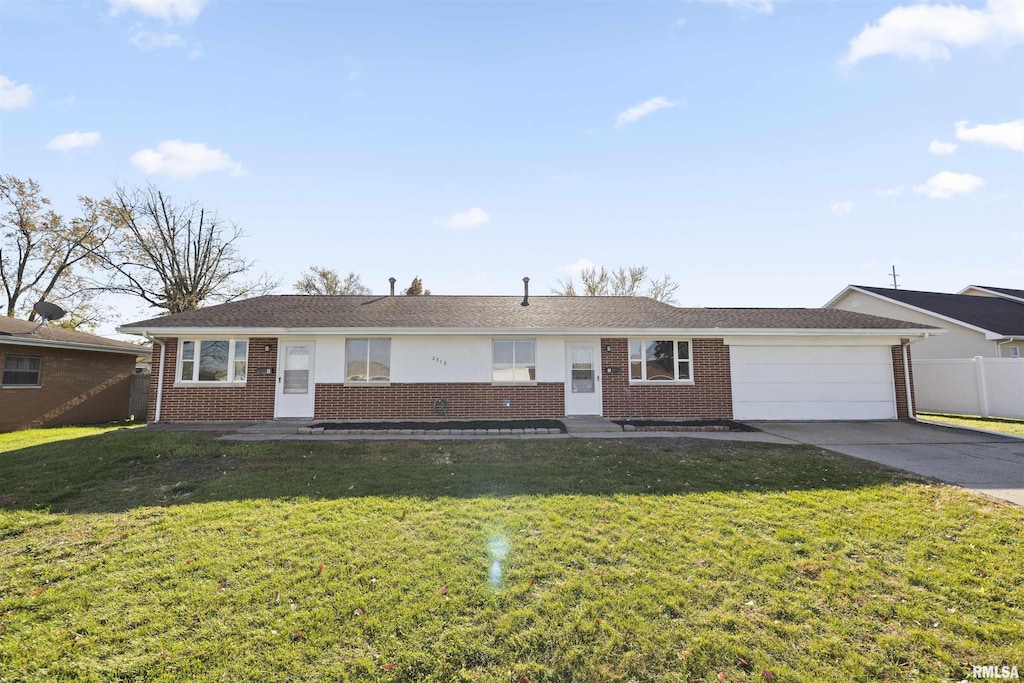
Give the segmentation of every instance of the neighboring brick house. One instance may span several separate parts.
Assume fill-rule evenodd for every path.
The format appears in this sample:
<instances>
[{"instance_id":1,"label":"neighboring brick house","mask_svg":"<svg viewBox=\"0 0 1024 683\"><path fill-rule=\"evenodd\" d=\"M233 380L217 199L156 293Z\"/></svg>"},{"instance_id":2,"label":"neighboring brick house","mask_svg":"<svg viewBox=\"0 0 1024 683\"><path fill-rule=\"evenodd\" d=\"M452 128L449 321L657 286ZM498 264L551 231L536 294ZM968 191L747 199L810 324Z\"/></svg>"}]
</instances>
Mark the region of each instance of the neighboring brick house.
<instances>
[{"instance_id":1,"label":"neighboring brick house","mask_svg":"<svg viewBox=\"0 0 1024 683\"><path fill-rule=\"evenodd\" d=\"M320 296L288 295L260 297L124 325L119 331L154 337L149 419L156 421L261 420L277 418L352 420L433 418L442 402L451 418L528 418L592 415L614 418L825 419L900 419L912 414L906 343L937 328L850 312L815 309L682 309L643 297L373 296Z\"/></svg>"},{"instance_id":2,"label":"neighboring brick house","mask_svg":"<svg viewBox=\"0 0 1024 683\"><path fill-rule=\"evenodd\" d=\"M149 352L147 348L86 333L48 326L0 315L0 367L3 373L0 385L0 432L32 428L109 422L128 419L131 384L138 354Z\"/></svg>"}]
</instances>

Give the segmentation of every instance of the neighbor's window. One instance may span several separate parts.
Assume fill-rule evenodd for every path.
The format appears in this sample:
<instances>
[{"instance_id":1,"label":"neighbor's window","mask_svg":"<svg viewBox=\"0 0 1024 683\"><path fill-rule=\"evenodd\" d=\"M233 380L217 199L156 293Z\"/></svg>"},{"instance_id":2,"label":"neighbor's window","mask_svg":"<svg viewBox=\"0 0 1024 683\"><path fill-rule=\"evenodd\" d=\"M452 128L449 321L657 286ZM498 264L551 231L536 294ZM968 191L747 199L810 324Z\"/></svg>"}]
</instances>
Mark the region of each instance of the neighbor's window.
<instances>
[{"instance_id":1,"label":"neighbor's window","mask_svg":"<svg viewBox=\"0 0 1024 683\"><path fill-rule=\"evenodd\" d=\"M246 381L248 344L246 340L183 340L180 347L178 380L182 382L220 383L241 383Z\"/></svg>"},{"instance_id":2,"label":"neighbor's window","mask_svg":"<svg viewBox=\"0 0 1024 683\"><path fill-rule=\"evenodd\" d=\"M492 343L492 381L501 383L520 382L536 382L536 339L494 339Z\"/></svg>"},{"instance_id":3,"label":"neighbor's window","mask_svg":"<svg viewBox=\"0 0 1024 683\"><path fill-rule=\"evenodd\" d=\"M37 387L41 385L41 357L34 357L7 355L5 358L1 384L5 387Z\"/></svg>"},{"instance_id":4,"label":"neighbor's window","mask_svg":"<svg viewBox=\"0 0 1024 683\"><path fill-rule=\"evenodd\" d=\"M1017 346L1009 346L1009 357L1014 358L1020 358L1020 348Z\"/></svg>"},{"instance_id":5,"label":"neighbor's window","mask_svg":"<svg viewBox=\"0 0 1024 683\"><path fill-rule=\"evenodd\" d=\"M345 376L347 382L390 382L390 362L391 342L390 338L352 338L346 340L346 372Z\"/></svg>"},{"instance_id":6,"label":"neighbor's window","mask_svg":"<svg viewBox=\"0 0 1024 683\"><path fill-rule=\"evenodd\" d=\"M686 340L635 340L629 340L630 381L692 381L690 347L690 342Z\"/></svg>"}]
</instances>

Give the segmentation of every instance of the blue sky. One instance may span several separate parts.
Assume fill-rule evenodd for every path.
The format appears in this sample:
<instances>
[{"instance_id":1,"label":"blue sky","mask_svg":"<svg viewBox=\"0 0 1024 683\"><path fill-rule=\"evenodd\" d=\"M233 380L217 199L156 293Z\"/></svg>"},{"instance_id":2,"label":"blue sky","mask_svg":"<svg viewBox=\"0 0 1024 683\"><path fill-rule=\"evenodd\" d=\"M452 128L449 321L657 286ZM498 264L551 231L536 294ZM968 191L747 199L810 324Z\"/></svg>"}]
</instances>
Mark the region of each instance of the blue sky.
<instances>
[{"instance_id":1,"label":"blue sky","mask_svg":"<svg viewBox=\"0 0 1024 683\"><path fill-rule=\"evenodd\" d=\"M644 264L679 281L678 303L689 306L820 306L848 283L884 286L894 263L904 288L955 291L970 283L1024 288L1024 0L947 4L734 0L730 2L258 2L179 0L60 2L2 0L0 15L0 172L38 180L59 209L73 214L77 195L108 196L115 181L130 185L151 182L180 199L196 199L245 228L244 253L284 280L283 294L309 264L356 272L379 294L392 274L404 285L416 275L436 294L516 294L526 274L541 294L581 264ZM125 304L125 319L142 310Z\"/></svg>"}]
</instances>

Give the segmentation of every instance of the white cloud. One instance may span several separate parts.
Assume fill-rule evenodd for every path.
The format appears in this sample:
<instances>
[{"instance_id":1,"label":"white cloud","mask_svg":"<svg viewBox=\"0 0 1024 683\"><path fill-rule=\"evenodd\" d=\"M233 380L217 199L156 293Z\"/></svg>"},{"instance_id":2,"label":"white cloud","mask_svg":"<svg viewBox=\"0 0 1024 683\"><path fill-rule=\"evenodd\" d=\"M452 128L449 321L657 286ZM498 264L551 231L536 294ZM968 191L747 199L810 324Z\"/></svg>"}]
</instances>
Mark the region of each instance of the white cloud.
<instances>
[{"instance_id":1,"label":"white cloud","mask_svg":"<svg viewBox=\"0 0 1024 683\"><path fill-rule=\"evenodd\" d=\"M465 210L457 212L447 219L439 222L444 225L454 230L469 229L474 228L489 223L491 219L490 214L481 208L477 207L473 207Z\"/></svg>"},{"instance_id":2,"label":"white cloud","mask_svg":"<svg viewBox=\"0 0 1024 683\"><path fill-rule=\"evenodd\" d=\"M1024 40L1024 3L1019 0L989 0L984 8L972 9L963 5L922 3L894 8L851 40L843 63L849 66L869 57L888 54L915 58L921 61L950 58L950 47L963 48L987 43L1007 45Z\"/></svg>"},{"instance_id":3,"label":"white cloud","mask_svg":"<svg viewBox=\"0 0 1024 683\"><path fill-rule=\"evenodd\" d=\"M958 145L955 143L948 143L937 140L933 140L929 145L928 149L932 154L939 155L950 155L956 152Z\"/></svg>"},{"instance_id":4,"label":"white cloud","mask_svg":"<svg viewBox=\"0 0 1024 683\"><path fill-rule=\"evenodd\" d=\"M851 201L835 202L831 206L831 210L835 213L841 215L849 215L853 210L855 204Z\"/></svg>"},{"instance_id":5,"label":"white cloud","mask_svg":"<svg viewBox=\"0 0 1024 683\"><path fill-rule=\"evenodd\" d=\"M32 103L34 97L30 84L24 84L16 85L14 81L0 75L0 110L12 110L25 107Z\"/></svg>"},{"instance_id":6,"label":"white cloud","mask_svg":"<svg viewBox=\"0 0 1024 683\"><path fill-rule=\"evenodd\" d=\"M673 102L659 96L648 100L638 105L631 107L619 114L616 121L615 128L622 128L660 109L667 108L671 108L677 106L679 102Z\"/></svg>"},{"instance_id":7,"label":"white cloud","mask_svg":"<svg viewBox=\"0 0 1024 683\"><path fill-rule=\"evenodd\" d=\"M144 15L165 20L169 22L191 23L197 18L204 8L207 0L109 0L111 15L117 15L130 10L136 11Z\"/></svg>"},{"instance_id":8,"label":"white cloud","mask_svg":"<svg viewBox=\"0 0 1024 683\"><path fill-rule=\"evenodd\" d=\"M958 173L943 171L929 178L925 183L914 188L915 192L934 199L949 199L958 195L970 194L980 188L986 182L981 178L968 173Z\"/></svg>"},{"instance_id":9,"label":"white cloud","mask_svg":"<svg viewBox=\"0 0 1024 683\"><path fill-rule=\"evenodd\" d=\"M563 267L563 272L570 277L576 277L585 269L594 267L595 263L586 258L582 257L574 263Z\"/></svg>"},{"instance_id":10,"label":"white cloud","mask_svg":"<svg viewBox=\"0 0 1024 683\"><path fill-rule=\"evenodd\" d=\"M130 156L131 163L147 174L163 174L176 178L190 178L206 172L226 171L233 175L241 175L243 171L241 164L233 160L221 150L207 148L205 143L191 143L178 140L164 140L154 149L143 149Z\"/></svg>"},{"instance_id":11,"label":"white cloud","mask_svg":"<svg viewBox=\"0 0 1024 683\"><path fill-rule=\"evenodd\" d=\"M992 146L1004 147L1017 151L1024 152L1024 118L999 124L986 124L978 125L973 128L968 128L968 122L964 121L956 123L956 137L960 140L972 142L978 142Z\"/></svg>"},{"instance_id":12,"label":"white cloud","mask_svg":"<svg viewBox=\"0 0 1024 683\"><path fill-rule=\"evenodd\" d=\"M879 188L874 190L874 195L877 197L883 197L887 198L896 197L902 195L904 191L904 187L901 185L888 188Z\"/></svg>"},{"instance_id":13,"label":"white cloud","mask_svg":"<svg viewBox=\"0 0 1024 683\"><path fill-rule=\"evenodd\" d=\"M91 147L100 141L100 133L96 132L85 132L75 131L75 132L59 135L52 139L46 146L48 149L60 151L69 151L74 149Z\"/></svg>"},{"instance_id":14,"label":"white cloud","mask_svg":"<svg viewBox=\"0 0 1024 683\"><path fill-rule=\"evenodd\" d=\"M774 10L774 0L711 0L709 1L725 4L731 7L760 14L771 14Z\"/></svg>"},{"instance_id":15,"label":"white cloud","mask_svg":"<svg viewBox=\"0 0 1024 683\"><path fill-rule=\"evenodd\" d=\"M137 31L129 38L129 42L136 47L145 51L186 46L187 42L182 36L176 33L164 32Z\"/></svg>"},{"instance_id":16,"label":"white cloud","mask_svg":"<svg viewBox=\"0 0 1024 683\"><path fill-rule=\"evenodd\" d=\"M682 27L686 25L687 21L685 18L679 18L675 20L674 25L677 27Z\"/></svg>"}]
</instances>

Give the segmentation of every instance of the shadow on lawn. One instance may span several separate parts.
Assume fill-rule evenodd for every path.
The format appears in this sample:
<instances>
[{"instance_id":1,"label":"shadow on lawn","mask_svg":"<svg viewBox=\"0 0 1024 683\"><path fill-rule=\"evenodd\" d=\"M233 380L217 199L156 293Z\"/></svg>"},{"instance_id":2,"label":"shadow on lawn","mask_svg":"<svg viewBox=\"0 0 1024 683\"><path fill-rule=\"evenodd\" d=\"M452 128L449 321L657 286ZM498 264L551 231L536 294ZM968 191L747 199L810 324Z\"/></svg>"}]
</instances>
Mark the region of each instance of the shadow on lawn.
<instances>
[{"instance_id":1,"label":"shadow on lawn","mask_svg":"<svg viewBox=\"0 0 1024 683\"><path fill-rule=\"evenodd\" d=\"M692 439L408 441L293 442L223 442L213 434L148 431L120 431L0 453L0 509L44 509L73 513L118 512L137 507L259 499L339 499L370 496L434 498L503 497L523 495L654 495L854 488L907 481L908 475L812 447Z\"/></svg>"}]
</instances>

